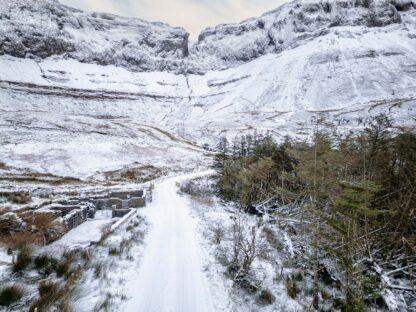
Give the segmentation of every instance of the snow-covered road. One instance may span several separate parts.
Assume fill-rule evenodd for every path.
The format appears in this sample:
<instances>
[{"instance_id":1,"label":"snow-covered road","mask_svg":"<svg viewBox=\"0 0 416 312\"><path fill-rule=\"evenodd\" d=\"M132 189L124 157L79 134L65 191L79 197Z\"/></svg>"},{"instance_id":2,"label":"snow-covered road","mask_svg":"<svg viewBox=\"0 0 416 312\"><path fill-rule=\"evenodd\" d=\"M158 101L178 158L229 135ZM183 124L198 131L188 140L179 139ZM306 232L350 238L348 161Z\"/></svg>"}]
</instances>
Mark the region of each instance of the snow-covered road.
<instances>
[{"instance_id":1,"label":"snow-covered road","mask_svg":"<svg viewBox=\"0 0 416 312\"><path fill-rule=\"evenodd\" d=\"M203 272L200 247L198 243L195 228L195 222L190 215L189 206L186 199L177 193L177 182L193 176L201 175L201 173L174 178L170 178L156 185L153 195L153 202L143 209L143 213L152 224L147 239L147 244L137 277L131 277L128 286L128 290L131 297L124 310L128 312L208 312L214 310L207 279Z\"/></svg>"}]
</instances>

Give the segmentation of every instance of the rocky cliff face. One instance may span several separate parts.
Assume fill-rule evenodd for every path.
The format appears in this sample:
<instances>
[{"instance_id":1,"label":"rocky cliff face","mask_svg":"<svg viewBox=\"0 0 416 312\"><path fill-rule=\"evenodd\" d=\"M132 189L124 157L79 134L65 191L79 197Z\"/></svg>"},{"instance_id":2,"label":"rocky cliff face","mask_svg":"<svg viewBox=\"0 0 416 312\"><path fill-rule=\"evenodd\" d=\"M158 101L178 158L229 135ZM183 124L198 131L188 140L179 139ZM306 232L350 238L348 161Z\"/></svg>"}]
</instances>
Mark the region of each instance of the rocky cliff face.
<instances>
[{"instance_id":1,"label":"rocky cliff face","mask_svg":"<svg viewBox=\"0 0 416 312\"><path fill-rule=\"evenodd\" d=\"M218 68L227 68L233 65L246 62L268 53L278 53L305 43L310 40L328 34L333 29L344 26L361 26L366 28L381 27L401 22L399 11L415 9L416 5L411 1L399 2L388 0L375 1L369 0L343 0L331 1L326 0L322 1L297 1L284 5L276 10L269 12L258 18L253 18L238 24L222 25L207 29L200 34L198 42L192 48L190 52L191 59L196 58L200 60L199 65L195 70Z\"/></svg>"},{"instance_id":2,"label":"rocky cliff face","mask_svg":"<svg viewBox=\"0 0 416 312\"><path fill-rule=\"evenodd\" d=\"M375 27L380 28L388 25L401 23L400 11L414 11L416 4L411 0L384 0L296 1L285 5L258 18L253 18L238 24L221 25L207 29L200 34L198 42L188 49L188 33L180 28L174 28L161 23L150 23L135 19L100 13L87 13L62 5L56 0L11 0L0 2L0 53L22 58L45 58L55 56L75 59L81 62L120 66L135 71L169 71L179 73L204 73L208 70L229 68L250 61L268 53L279 53L303 44L310 40L327 34L333 29L344 26L363 27L367 29Z\"/></svg>"},{"instance_id":3,"label":"rocky cliff face","mask_svg":"<svg viewBox=\"0 0 416 312\"><path fill-rule=\"evenodd\" d=\"M87 13L65 6L54 0L13 0L0 2L0 54L5 54L21 58L38 58L42 59L59 56L63 58L71 58L87 63L94 63L102 65L113 65L125 67L135 71L176 70L182 66L183 60L188 54L188 33L180 28L173 28L165 24L144 22L138 19L124 18L109 14L99 13Z\"/></svg>"}]
</instances>

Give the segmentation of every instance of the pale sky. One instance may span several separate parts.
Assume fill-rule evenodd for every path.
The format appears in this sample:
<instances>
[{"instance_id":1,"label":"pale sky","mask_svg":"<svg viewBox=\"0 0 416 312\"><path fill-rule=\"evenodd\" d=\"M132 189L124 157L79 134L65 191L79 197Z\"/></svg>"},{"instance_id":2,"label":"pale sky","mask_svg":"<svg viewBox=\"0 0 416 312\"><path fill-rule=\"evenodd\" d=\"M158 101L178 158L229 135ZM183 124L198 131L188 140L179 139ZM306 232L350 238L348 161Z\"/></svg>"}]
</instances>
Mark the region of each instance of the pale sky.
<instances>
[{"instance_id":1,"label":"pale sky","mask_svg":"<svg viewBox=\"0 0 416 312\"><path fill-rule=\"evenodd\" d=\"M149 21L158 21L165 22L173 26L180 26L186 29L191 35L191 40L196 40L201 30L209 26L214 26L221 23L226 23L239 22L247 18L261 15L261 14L276 8L289 0L61 0L62 3L81 9L89 11L94 11L111 13L126 16L137 17Z\"/></svg>"}]
</instances>

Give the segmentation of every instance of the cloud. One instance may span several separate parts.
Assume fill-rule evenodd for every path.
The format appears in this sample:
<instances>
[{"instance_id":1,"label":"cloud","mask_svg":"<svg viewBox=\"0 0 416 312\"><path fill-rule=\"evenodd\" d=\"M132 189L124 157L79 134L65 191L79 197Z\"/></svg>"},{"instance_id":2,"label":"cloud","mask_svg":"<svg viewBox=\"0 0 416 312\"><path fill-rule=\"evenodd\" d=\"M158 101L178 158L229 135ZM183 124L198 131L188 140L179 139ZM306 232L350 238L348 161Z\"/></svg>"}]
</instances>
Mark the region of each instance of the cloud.
<instances>
[{"instance_id":1,"label":"cloud","mask_svg":"<svg viewBox=\"0 0 416 312\"><path fill-rule=\"evenodd\" d=\"M127 16L137 17L149 21L160 21L168 23L173 26L181 26L191 33L191 40L196 40L200 31L209 26L214 26L221 23L227 23L238 22L249 17L258 16L267 11L276 8L288 0L202 0L201 0L60 0L65 4L86 10L93 11L107 12Z\"/></svg>"}]
</instances>

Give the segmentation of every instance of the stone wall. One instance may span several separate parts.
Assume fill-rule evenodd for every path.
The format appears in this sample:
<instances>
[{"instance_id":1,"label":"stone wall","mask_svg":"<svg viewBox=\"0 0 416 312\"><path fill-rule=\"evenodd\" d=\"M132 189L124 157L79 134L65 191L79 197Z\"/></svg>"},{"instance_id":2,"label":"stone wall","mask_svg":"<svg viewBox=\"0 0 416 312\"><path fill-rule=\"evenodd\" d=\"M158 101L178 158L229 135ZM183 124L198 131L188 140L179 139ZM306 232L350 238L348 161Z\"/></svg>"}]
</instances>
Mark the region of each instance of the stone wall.
<instances>
[{"instance_id":1,"label":"stone wall","mask_svg":"<svg viewBox=\"0 0 416 312\"><path fill-rule=\"evenodd\" d=\"M60 211L63 217L74 210L78 210L82 208L81 207L80 205L66 205L55 204L51 205L50 209L56 211Z\"/></svg>"},{"instance_id":2,"label":"stone wall","mask_svg":"<svg viewBox=\"0 0 416 312\"><path fill-rule=\"evenodd\" d=\"M56 210L62 210L64 216L68 210L68 212L74 209L79 209L82 203L89 203L93 204L94 208L98 210L107 209L112 209L115 204L116 209L139 208L145 206L147 200L151 200L151 196L149 197L150 192L144 192L144 190L136 190L134 191L117 191L109 192L108 195L103 195L87 197L83 196L77 197L72 197L66 200L62 200L56 201L54 205Z\"/></svg>"},{"instance_id":3,"label":"stone wall","mask_svg":"<svg viewBox=\"0 0 416 312\"><path fill-rule=\"evenodd\" d=\"M128 214L131 210L132 209L117 209L112 211L112 218L116 218L116 217L120 218Z\"/></svg>"},{"instance_id":4,"label":"stone wall","mask_svg":"<svg viewBox=\"0 0 416 312\"><path fill-rule=\"evenodd\" d=\"M104 207L111 208L115 205L116 207L116 209L121 209L123 205L123 201L121 199L115 198L111 198L107 200Z\"/></svg>"},{"instance_id":5,"label":"stone wall","mask_svg":"<svg viewBox=\"0 0 416 312\"><path fill-rule=\"evenodd\" d=\"M111 192L109 195L110 198L131 199L129 198L138 197L143 197L144 192L142 191L144 190L137 190L139 191L134 191L116 192Z\"/></svg>"},{"instance_id":6,"label":"stone wall","mask_svg":"<svg viewBox=\"0 0 416 312\"><path fill-rule=\"evenodd\" d=\"M141 197L134 197L129 200L128 201L128 207L131 208L137 208L144 207L146 204L145 198Z\"/></svg>"},{"instance_id":7,"label":"stone wall","mask_svg":"<svg viewBox=\"0 0 416 312\"><path fill-rule=\"evenodd\" d=\"M84 222L86 221L88 214L88 209L86 208L82 208L80 209L73 210L68 214L67 214L65 218L64 217L66 228L67 226L68 231L78 226Z\"/></svg>"}]
</instances>

